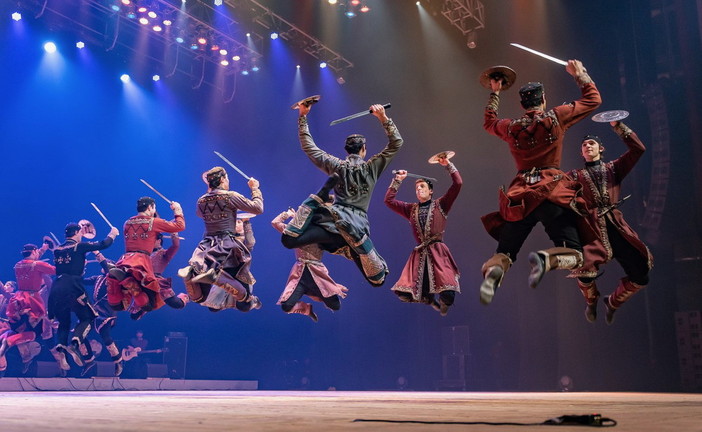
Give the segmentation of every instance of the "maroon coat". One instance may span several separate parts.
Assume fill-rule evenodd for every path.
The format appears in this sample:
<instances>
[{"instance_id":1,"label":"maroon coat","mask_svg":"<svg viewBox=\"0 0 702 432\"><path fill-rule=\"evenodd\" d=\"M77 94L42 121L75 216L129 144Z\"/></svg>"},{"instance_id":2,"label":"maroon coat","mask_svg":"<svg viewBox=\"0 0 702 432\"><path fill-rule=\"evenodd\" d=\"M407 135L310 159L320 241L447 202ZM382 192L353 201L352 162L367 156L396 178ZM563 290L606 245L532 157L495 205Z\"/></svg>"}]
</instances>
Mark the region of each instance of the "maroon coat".
<instances>
[{"instance_id":1,"label":"maroon coat","mask_svg":"<svg viewBox=\"0 0 702 432\"><path fill-rule=\"evenodd\" d=\"M626 222L621 211L615 208L603 213L614 204L619 203L621 182L632 169L645 151L645 147L634 132L624 126L617 130L628 149L621 157L610 162L593 164L583 169L572 170L569 174L583 186L583 194L588 206L588 223L597 230L597 237L592 241L584 245L584 265L572 274L571 277L596 277L599 266L611 260L613 256L613 251L607 233L607 224L613 226L622 236L629 243L647 260L649 269L653 266L653 256L634 230ZM592 177L599 177L602 181L597 181Z\"/></svg>"},{"instance_id":2,"label":"maroon coat","mask_svg":"<svg viewBox=\"0 0 702 432\"><path fill-rule=\"evenodd\" d=\"M585 75L577 78L581 91L581 98L569 104L557 106L548 111L528 111L522 117L515 119L498 119L497 114L499 97L493 93L485 110L484 123L485 130L507 142L518 172L506 192L500 190L499 202L500 208L498 212L491 213L482 217L485 228L494 238L499 239L499 231L505 222L522 220L543 202L547 200L561 206L576 210L585 206L580 198L580 185L566 177L560 166L565 131L571 126L584 118L602 103L599 92L589 76ZM540 181L529 184L528 177L523 172L534 168L540 169Z\"/></svg>"},{"instance_id":3,"label":"maroon coat","mask_svg":"<svg viewBox=\"0 0 702 432\"><path fill-rule=\"evenodd\" d=\"M425 268L429 271L428 278L429 282L428 293L434 294L449 290L460 292L459 281L460 274L456 264L448 248L443 241L443 235L445 230L448 214L461 189L462 181L460 174L454 167L451 173L452 184L443 196L431 201L425 225L420 227L419 220L419 204L399 201L395 199L400 183L394 181L388 189L385 196L385 203L388 207L408 220L418 246L414 248L397 282L391 289L395 291L411 293L415 301L420 301L422 296L422 286Z\"/></svg>"}]
</instances>

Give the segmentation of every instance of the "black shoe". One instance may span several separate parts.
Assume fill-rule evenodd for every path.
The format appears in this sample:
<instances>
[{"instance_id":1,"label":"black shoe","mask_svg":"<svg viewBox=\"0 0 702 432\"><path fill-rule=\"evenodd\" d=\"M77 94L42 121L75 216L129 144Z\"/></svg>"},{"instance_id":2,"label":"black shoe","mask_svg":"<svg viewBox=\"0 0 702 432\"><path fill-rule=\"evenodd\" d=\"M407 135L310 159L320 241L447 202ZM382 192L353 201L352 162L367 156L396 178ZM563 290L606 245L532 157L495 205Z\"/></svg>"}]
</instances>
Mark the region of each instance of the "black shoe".
<instances>
[{"instance_id":1,"label":"black shoe","mask_svg":"<svg viewBox=\"0 0 702 432\"><path fill-rule=\"evenodd\" d=\"M531 271L528 279L528 283L531 288L536 288L540 282L546 272L545 267L545 260L539 253L535 252L529 252L528 259L531 266Z\"/></svg>"},{"instance_id":2,"label":"black shoe","mask_svg":"<svg viewBox=\"0 0 702 432\"><path fill-rule=\"evenodd\" d=\"M489 268L484 280L480 287L480 299L481 303L485 305L490 304L501 281L504 274L504 270L499 266L493 266Z\"/></svg>"},{"instance_id":3,"label":"black shoe","mask_svg":"<svg viewBox=\"0 0 702 432\"><path fill-rule=\"evenodd\" d=\"M603 301L606 307L606 311L605 320L608 325L611 325L614 321L614 315L617 309L612 307L609 300L609 296L605 296L607 297L604 297Z\"/></svg>"},{"instance_id":4,"label":"black shoe","mask_svg":"<svg viewBox=\"0 0 702 432\"><path fill-rule=\"evenodd\" d=\"M585 314L586 320L591 323L593 323L596 321L597 313L597 301L595 301L595 302L591 304L587 304L584 312Z\"/></svg>"},{"instance_id":5,"label":"black shoe","mask_svg":"<svg viewBox=\"0 0 702 432\"><path fill-rule=\"evenodd\" d=\"M74 362L77 366L82 366L84 365L82 357L78 349L71 345L64 348L66 354L71 357Z\"/></svg>"},{"instance_id":6,"label":"black shoe","mask_svg":"<svg viewBox=\"0 0 702 432\"><path fill-rule=\"evenodd\" d=\"M126 272L120 268L118 267L112 267L108 272L110 276L117 280L121 282L122 281L128 276Z\"/></svg>"},{"instance_id":7,"label":"black shoe","mask_svg":"<svg viewBox=\"0 0 702 432\"><path fill-rule=\"evenodd\" d=\"M147 312L142 309L137 312L133 313L130 314L130 318L133 320L140 320Z\"/></svg>"},{"instance_id":8,"label":"black shoe","mask_svg":"<svg viewBox=\"0 0 702 432\"><path fill-rule=\"evenodd\" d=\"M91 361L86 363L85 364L82 371L81 372L81 377L88 376L89 376L89 374L97 365L95 361Z\"/></svg>"}]
</instances>

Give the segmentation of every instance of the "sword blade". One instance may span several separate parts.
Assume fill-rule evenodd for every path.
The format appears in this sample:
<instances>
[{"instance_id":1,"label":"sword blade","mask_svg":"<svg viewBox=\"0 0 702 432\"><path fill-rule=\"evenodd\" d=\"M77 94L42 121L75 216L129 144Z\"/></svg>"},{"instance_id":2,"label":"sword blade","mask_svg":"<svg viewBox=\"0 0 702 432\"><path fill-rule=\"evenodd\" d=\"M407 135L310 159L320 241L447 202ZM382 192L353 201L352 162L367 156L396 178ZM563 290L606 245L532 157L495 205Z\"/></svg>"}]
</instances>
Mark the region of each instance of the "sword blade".
<instances>
[{"instance_id":1,"label":"sword blade","mask_svg":"<svg viewBox=\"0 0 702 432\"><path fill-rule=\"evenodd\" d=\"M234 169L241 175L246 179L248 180L251 178L248 176L244 173L236 166L224 156L220 153L216 151L213 152L224 161L231 167Z\"/></svg>"},{"instance_id":2,"label":"sword blade","mask_svg":"<svg viewBox=\"0 0 702 432\"><path fill-rule=\"evenodd\" d=\"M350 120L367 115L372 113L372 111L370 110L366 110L335 120L331 122L330 121L330 126L332 126ZM392 104L388 103L383 105L384 108L387 109L391 108L391 105Z\"/></svg>"},{"instance_id":3,"label":"sword blade","mask_svg":"<svg viewBox=\"0 0 702 432\"><path fill-rule=\"evenodd\" d=\"M538 51L524 46L519 44L513 43L509 44L513 46L544 58L564 66L568 65L567 64L567 62L563 60L557 58Z\"/></svg>"},{"instance_id":4,"label":"sword blade","mask_svg":"<svg viewBox=\"0 0 702 432\"><path fill-rule=\"evenodd\" d=\"M410 177L420 179L427 179L433 182L434 183L438 182L438 180L434 178L426 176L410 173L409 172L405 175L408 177ZM393 174L397 174L397 170L393 170L392 172Z\"/></svg>"},{"instance_id":5,"label":"sword blade","mask_svg":"<svg viewBox=\"0 0 702 432\"><path fill-rule=\"evenodd\" d=\"M170 204L173 202L167 198L152 186L149 183L142 179L140 179L141 182L155 193L158 195Z\"/></svg>"},{"instance_id":6,"label":"sword blade","mask_svg":"<svg viewBox=\"0 0 702 432\"><path fill-rule=\"evenodd\" d=\"M58 239L53 232L49 232L51 236L56 243L56 246L60 245L61 243Z\"/></svg>"},{"instance_id":7,"label":"sword blade","mask_svg":"<svg viewBox=\"0 0 702 432\"><path fill-rule=\"evenodd\" d=\"M100 209L92 202L90 203L93 207L108 225L112 228L114 228L114 224L113 226L111 223L106 217Z\"/></svg>"}]
</instances>

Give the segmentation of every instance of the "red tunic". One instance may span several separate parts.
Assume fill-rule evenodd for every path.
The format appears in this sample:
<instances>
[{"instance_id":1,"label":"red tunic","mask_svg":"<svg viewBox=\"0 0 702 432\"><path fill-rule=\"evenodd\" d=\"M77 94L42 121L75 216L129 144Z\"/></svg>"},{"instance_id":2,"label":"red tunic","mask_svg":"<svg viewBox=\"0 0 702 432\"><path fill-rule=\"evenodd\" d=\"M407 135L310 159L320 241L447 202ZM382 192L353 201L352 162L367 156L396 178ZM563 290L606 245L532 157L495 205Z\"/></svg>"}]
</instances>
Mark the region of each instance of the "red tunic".
<instances>
[{"instance_id":1,"label":"red tunic","mask_svg":"<svg viewBox=\"0 0 702 432\"><path fill-rule=\"evenodd\" d=\"M171 233L182 232L185 228L185 221L183 215L176 215L173 221L167 221L160 218L137 215L127 220L124 225L125 248L126 252L115 265L120 268L130 276L120 282L112 278L107 279L109 292L116 293L120 291L120 285L130 290L133 295L140 290L146 289L159 293L160 286L154 272L150 254L154 248L157 234L162 232ZM163 300L157 295L153 310L163 306ZM116 299L112 299L109 303L114 304Z\"/></svg>"},{"instance_id":2,"label":"red tunic","mask_svg":"<svg viewBox=\"0 0 702 432\"><path fill-rule=\"evenodd\" d=\"M517 119L498 119L497 112L499 97L493 94L489 103L485 110L484 130L500 138L508 144L518 171L527 171L536 168L541 180L531 182L528 175L521 172L513 179L506 193L501 189L499 199L500 211L486 215L482 218L485 228L494 238L499 239L499 231L504 222L521 220L542 203L548 200L558 205L576 210L584 205L583 201L577 202L580 191L580 185L566 177L560 167L564 134L569 127L584 118L601 104L600 95L595 85L588 76L581 77L581 98L569 104L556 107L546 112L540 111L529 111Z\"/></svg>"},{"instance_id":3,"label":"red tunic","mask_svg":"<svg viewBox=\"0 0 702 432\"><path fill-rule=\"evenodd\" d=\"M415 301L421 300L425 268L429 273L429 294L434 294L449 290L460 292L459 281L460 273L454 260L448 248L443 241L443 237L449 212L460 191L462 184L462 179L458 170L451 172L452 184L444 195L436 200L432 200L428 212L427 219L424 226L420 226L419 215L419 204L399 201L395 199L399 185L395 181L388 189L385 196L385 203L388 207L408 220L418 245L411 253L397 283L391 289L395 291L411 293Z\"/></svg>"},{"instance_id":4,"label":"red tunic","mask_svg":"<svg viewBox=\"0 0 702 432\"><path fill-rule=\"evenodd\" d=\"M47 313L45 304L40 292L44 286L49 285L45 282L50 281L49 276L55 274L55 267L43 261L24 259L17 263L14 267L18 288L8 303L6 312L7 316L12 322L16 322L20 320L22 315L26 313L29 319L30 325L35 326Z\"/></svg>"},{"instance_id":5,"label":"red tunic","mask_svg":"<svg viewBox=\"0 0 702 432\"><path fill-rule=\"evenodd\" d=\"M621 211L615 208L603 214L601 213L620 201L621 183L625 177L633 168L645 151L645 147L634 132L627 128L623 128L622 139L629 149L622 156L615 160L588 168L573 170L569 174L583 186L583 196L588 206L588 220L590 225L596 229L598 236L593 240L584 245L584 265L572 274L571 277L596 277L599 266L611 260L613 256L613 251L607 233L607 224L613 226L622 236L629 243L647 260L649 270L653 265L653 257L646 245L640 240L637 234L624 219ZM601 177L598 181L592 177L595 175Z\"/></svg>"}]
</instances>

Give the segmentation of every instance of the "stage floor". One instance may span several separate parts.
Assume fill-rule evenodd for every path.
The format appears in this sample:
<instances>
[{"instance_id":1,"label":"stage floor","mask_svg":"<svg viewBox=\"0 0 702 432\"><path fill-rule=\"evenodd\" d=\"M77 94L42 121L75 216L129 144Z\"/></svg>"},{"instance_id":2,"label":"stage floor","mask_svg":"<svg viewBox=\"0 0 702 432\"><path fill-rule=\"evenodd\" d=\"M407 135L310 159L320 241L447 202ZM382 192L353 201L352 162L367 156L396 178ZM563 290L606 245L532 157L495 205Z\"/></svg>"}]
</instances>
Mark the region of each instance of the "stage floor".
<instances>
[{"instance_id":1,"label":"stage floor","mask_svg":"<svg viewBox=\"0 0 702 432\"><path fill-rule=\"evenodd\" d=\"M50 431L54 432L107 431L248 431L419 431L554 430L546 426L503 426L354 422L355 419L411 420L427 422L503 422L536 423L565 414L582 414L599 413L618 422L617 431L672 431L679 432L702 431L702 394L606 393L494 393L374 392L242 391L75 391L71 392L0 392L0 432ZM558 431L582 431L590 429L582 426L559 426Z\"/></svg>"}]
</instances>

